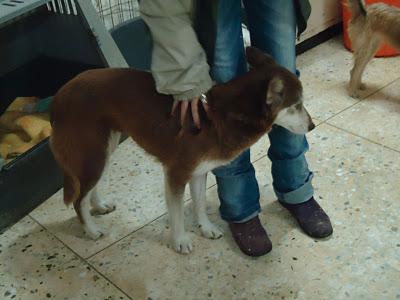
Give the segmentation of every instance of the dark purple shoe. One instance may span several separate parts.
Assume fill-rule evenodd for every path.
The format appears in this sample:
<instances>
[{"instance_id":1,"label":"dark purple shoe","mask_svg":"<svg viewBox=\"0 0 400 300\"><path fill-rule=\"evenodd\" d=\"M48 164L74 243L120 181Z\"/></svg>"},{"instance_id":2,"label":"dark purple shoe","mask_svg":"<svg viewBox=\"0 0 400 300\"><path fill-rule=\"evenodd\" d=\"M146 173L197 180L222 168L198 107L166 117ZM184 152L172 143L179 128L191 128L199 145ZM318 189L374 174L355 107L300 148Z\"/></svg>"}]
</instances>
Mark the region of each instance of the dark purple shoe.
<instances>
[{"instance_id":1,"label":"dark purple shoe","mask_svg":"<svg viewBox=\"0 0 400 300\"><path fill-rule=\"evenodd\" d=\"M256 257L261 256L266 254L272 250L272 244L265 230L261 224L258 215L252 219L244 223L229 223L229 227L231 231L233 237L236 243L242 252L249 256Z\"/></svg>"},{"instance_id":2,"label":"dark purple shoe","mask_svg":"<svg viewBox=\"0 0 400 300\"><path fill-rule=\"evenodd\" d=\"M298 222L303 231L310 236L314 238L324 238L329 236L333 233L333 229L329 217L319 205L313 197L311 199L305 202L298 204L290 204L284 203L279 201L279 203L289 211L295 218Z\"/></svg>"}]
</instances>

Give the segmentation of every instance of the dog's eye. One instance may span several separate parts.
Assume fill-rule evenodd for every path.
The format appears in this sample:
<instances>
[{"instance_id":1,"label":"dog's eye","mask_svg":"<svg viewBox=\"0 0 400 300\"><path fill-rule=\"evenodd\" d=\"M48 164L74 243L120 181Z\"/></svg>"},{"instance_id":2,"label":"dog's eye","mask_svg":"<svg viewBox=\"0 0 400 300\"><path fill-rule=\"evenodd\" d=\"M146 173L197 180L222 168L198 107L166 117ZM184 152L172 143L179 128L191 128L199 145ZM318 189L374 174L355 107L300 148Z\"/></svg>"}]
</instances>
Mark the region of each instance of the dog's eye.
<instances>
[{"instance_id":1,"label":"dog's eye","mask_svg":"<svg viewBox=\"0 0 400 300\"><path fill-rule=\"evenodd\" d=\"M295 109L293 107L289 107L287 110L289 114L294 114L295 113Z\"/></svg>"},{"instance_id":2,"label":"dog's eye","mask_svg":"<svg viewBox=\"0 0 400 300\"><path fill-rule=\"evenodd\" d=\"M302 111L302 104L300 103L296 105L295 108L295 109L300 111L301 109Z\"/></svg>"}]
</instances>

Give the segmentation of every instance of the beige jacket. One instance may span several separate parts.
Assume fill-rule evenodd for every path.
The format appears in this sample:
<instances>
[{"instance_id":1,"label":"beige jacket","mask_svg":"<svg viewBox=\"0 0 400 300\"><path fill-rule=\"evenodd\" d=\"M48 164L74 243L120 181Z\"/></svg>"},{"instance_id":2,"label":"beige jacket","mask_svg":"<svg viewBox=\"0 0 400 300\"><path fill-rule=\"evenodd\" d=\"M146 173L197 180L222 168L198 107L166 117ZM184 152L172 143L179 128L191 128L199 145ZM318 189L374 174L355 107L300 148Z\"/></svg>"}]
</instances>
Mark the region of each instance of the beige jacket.
<instances>
[{"instance_id":1,"label":"beige jacket","mask_svg":"<svg viewBox=\"0 0 400 300\"><path fill-rule=\"evenodd\" d=\"M164 94L171 94L177 100L188 100L198 96L211 88L212 82L209 72L206 55L198 40L192 25L193 23L193 0L142 0L140 3L140 11L143 19L150 29L153 40L152 64L151 69L156 83L157 91Z\"/></svg>"},{"instance_id":2,"label":"beige jacket","mask_svg":"<svg viewBox=\"0 0 400 300\"><path fill-rule=\"evenodd\" d=\"M206 54L199 42L196 34L193 28L194 18L194 7L197 2L205 0L141 0L140 10L143 18L150 29L153 40L152 64L151 68L155 79L158 92L165 94L172 94L176 100L188 100L198 96L202 93L210 89L212 85L212 81L210 77ZM311 7L308 0L293 0L296 9L298 33L300 35L306 28L308 19L311 12ZM209 1L216 7L219 2L216 0Z\"/></svg>"}]
</instances>

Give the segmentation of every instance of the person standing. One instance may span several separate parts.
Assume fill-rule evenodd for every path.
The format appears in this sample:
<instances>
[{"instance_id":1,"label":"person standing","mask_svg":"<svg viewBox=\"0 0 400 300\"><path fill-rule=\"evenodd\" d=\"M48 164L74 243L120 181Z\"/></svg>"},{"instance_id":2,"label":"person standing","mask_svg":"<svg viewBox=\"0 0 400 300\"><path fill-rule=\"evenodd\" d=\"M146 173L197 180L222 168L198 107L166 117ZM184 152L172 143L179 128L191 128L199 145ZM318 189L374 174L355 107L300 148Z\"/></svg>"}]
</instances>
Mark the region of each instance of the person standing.
<instances>
[{"instance_id":1,"label":"person standing","mask_svg":"<svg viewBox=\"0 0 400 300\"><path fill-rule=\"evenodd\" d=\"M159 93L172 95L175 101L173 111L180 105L181 117L185 118L187 110L191 112L195 123L200 129L201 123L198 112L199 97L213 86L213 82L224 83L246 72L247 70L242 32L242 16L243 8L246 15L252 45L273 56L280 65L297 74L295 44L297 35L302 33L306 27L311 8L309 2L304 0L242 0L142 0L140 4L141 16L150 29L153 40L152 62L151 69ZM305 154L309 147L306 137L292 133L280 126L274 126L269 134L270 144L268 155L272 163L273 186L279 202L284 207L294 216L305 233L314 238L322 238L331 235L333 231L330 219L313 197L314 191L312 184L313 173L309 170ZM258 217L261 210L259 200L260 196L254 168L250 160L250 150L247 150L227 166L219 167L213 171L217 181L221 217L229 223L229 227L236 243L245 254L252 256L261 256L272 250L272 244Z\"/></svg>"}]
</instances>

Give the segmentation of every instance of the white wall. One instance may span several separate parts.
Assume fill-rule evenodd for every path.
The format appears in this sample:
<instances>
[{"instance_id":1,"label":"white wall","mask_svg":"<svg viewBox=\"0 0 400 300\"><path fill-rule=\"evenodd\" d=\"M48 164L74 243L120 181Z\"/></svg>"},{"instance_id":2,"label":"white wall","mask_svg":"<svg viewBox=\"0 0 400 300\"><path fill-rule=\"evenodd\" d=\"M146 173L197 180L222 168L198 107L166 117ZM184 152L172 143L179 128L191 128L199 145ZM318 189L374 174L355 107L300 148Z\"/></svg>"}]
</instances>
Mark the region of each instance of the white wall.
<instances>
[{"instance_id":1,"label":"white wall","mask_svg":"<svg viewBox=\"0 0 400 300\"><path fill-rule=\"evenodd\" d=\"M299 42L309 38L321 32L331 26L341 22L341 0L310 0L312 8L312 12L309 20L307 30L303 33Z\"/></svg>"}]
</instances>

